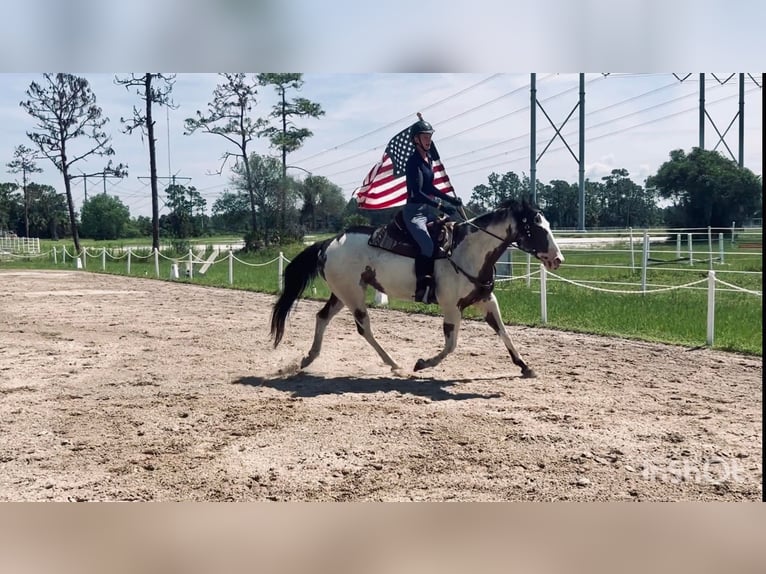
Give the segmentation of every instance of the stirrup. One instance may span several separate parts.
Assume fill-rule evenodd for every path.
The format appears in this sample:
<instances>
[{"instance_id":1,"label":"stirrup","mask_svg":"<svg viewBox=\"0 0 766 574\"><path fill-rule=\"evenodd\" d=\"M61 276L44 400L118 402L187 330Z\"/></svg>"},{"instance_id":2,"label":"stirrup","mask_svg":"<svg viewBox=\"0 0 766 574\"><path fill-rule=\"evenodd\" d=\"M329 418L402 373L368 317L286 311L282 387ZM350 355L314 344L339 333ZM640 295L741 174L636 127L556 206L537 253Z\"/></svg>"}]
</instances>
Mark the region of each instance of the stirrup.
<instances>
[{"instance_id":1,"label":"stirrup","mask_svg":"<svg viewBox=\"0 0 766 574\"><path fill-rule=\"evenodd\" d=\"M426 304L435 304L438 302L435 295L435 291L431 285L427 285L422 293L416 292L415 297L415 301Z\"/></svg>"}]
</instances>

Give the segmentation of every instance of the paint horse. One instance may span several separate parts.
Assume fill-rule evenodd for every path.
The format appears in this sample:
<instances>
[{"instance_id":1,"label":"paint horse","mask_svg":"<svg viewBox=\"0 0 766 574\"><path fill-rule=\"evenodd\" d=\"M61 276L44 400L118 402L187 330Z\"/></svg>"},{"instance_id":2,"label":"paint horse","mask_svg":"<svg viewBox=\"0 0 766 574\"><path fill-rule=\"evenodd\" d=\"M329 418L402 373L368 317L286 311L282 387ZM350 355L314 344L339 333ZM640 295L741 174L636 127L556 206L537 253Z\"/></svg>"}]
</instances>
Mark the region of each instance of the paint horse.
<instances>
[{"instance_id":1,"label":"paint horse","mask_svg":"<svg viewBox=\"0 0 766 574\"><path fill-rule=\"evenodd\" d=\"M454 224L449 255L435 260L434 276L437 300L443 314L444 348L435 356L417 361L414 367L416 371L437 365L456 348L463 310L472 305L484 315L486 321L504 343L514 364L521 368L522 377L536 377L535 373L524 361L514 346L503 324L497 300L493 292L495 264L506 249L512 244L537 258L550 270L556 270L564 260L551 231L549 223L538 209L526 202L510 201L483 215ZM413 258L395 254L368 244L375 227L355 227L327 240L316 242L297 255L285 268L283 291L273 306L271 332L275 349L282 339L288 315L295 302L317 275L323 276L332 294L317 315L313 344L299 366L304 369L319 356L325 330L332 318L346 305L353 314L357 330L377 352L384 362L396 371L401 368L374 338L365 301L367 288L372 287L392 298L413 301L416 284Z\"/></svg>"}]
</instances>

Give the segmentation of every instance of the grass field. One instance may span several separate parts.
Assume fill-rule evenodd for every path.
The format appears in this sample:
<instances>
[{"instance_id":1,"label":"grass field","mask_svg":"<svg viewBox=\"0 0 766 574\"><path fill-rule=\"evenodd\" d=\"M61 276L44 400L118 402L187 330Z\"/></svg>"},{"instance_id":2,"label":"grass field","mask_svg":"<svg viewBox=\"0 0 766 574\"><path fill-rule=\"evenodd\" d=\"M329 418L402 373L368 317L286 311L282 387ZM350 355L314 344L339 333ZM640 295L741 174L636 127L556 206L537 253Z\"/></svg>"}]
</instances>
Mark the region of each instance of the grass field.
<instances>
[{"instance_id":1,"label":"grass field","mask_svg":"<svg viewBox=\"0 0 766 574\"><path fill-rule=\"evenodd\" d=\"M562 249L567 262L554 274L577 285L549 276L547 282L547 326L570 331L610 335L677 344L693 347L705 345L707 317L707 276L710 266L707 244L696 246L692 265L687 259L676 262L676 247L674 243L652 245L646 275L647 293L640 293L642 280L642 254L640 246L630 255L627 243L600 247ZM762 297L732 290L719 283L716 288L715 348L762 356ZM273 293L278 291L277 261L280 249L289 260L306 246L295 244L266 250L256 255L235 254L233 265L234 284L229 285L229 266L226 253L222 253L203 277L195 271L192 283ZM515 251L513 273L517 279L497 282L495 291L506 323L535 326L541 326L539 263L532 261L533 275L528 282L522 277L526 272L526 256ZM124 251L108 252L103 270L100 250L145 245L131 256L130 275L170 279L172 260L160 256L158 276L146 241L125 241L118 243L83 242L94 255L87 257L87 271L127 274L127 257ZM762 250L728 244L723 263L715 260L711 265L718 279L751 291L762 291ZM61 243L57 243L58 263L54 264L51 256L25 259L15 258L0 262L0 268L74 268L73 260L61 261ZM400 310L438 314L438 308L414 303L391 301L389 306ZM322 299L330 296L327 287L320 278L304 295ZM224 244L237 238L204 239L201 244ZM174 255L180 261L181 281L190 281L184 275L186 256ZM683 285L704 280L691 288L667 290L671 286ZM51 253L54 243L43 241L42 253ZM367 298L372 303L372 291ZM630 292L615 293L602 290Z\"/></svg>"}]
</instances>

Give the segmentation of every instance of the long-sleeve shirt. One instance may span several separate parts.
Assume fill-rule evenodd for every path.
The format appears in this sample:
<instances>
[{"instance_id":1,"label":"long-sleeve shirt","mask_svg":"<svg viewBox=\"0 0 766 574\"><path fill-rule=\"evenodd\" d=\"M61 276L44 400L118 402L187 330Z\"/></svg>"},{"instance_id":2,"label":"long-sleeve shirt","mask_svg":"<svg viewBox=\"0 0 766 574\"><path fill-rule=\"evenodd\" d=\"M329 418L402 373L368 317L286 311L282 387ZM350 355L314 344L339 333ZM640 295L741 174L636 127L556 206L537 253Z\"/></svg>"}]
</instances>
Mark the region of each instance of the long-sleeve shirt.
<instances>
[{"instance_id":1,"label":"long-sleeve shirt","mask_svg":"<svg viewBox=\"0 0 766 574\"><path fill-rule=\"evenodd\" d=\"M424 160L419 152L415 151L409 158L406 165L406 179L408 196L407 201L409 203L427 204L436 208L440 207L440 201L445 201L454 205L456 203L454 199L439 191L433 184L434 178L434 173L432 168L430 154L428 160Z\"/></svg>"},{"instance_id":2,"label":"long-sleeve shirt","mask_svg":"<svg viewBox=\"0 0 766 574\"><path fill-rule=\"evenodd\" d=\"M407 203L424 203L435 207L439 207L439 203L436 199L443 195L435 187L433 183L434 175L431 165L430 156L427 162L416 150L409 158L406 165L406 179L408 196Z\"/></svg>"}]
</instances>

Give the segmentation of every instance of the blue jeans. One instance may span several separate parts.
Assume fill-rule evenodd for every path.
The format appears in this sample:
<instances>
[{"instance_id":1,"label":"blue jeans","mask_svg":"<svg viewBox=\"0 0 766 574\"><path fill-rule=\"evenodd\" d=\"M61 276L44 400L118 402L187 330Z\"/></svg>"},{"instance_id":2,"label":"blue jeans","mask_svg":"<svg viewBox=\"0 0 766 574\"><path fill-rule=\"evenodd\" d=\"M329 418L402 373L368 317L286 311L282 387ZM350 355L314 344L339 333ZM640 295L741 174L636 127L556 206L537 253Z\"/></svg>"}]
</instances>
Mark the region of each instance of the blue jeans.
<instances>
[{"instance_id":1,"label":"blue jeans","mask_svg":"<svg viewBox=\"0 0 766 574\"><path fill-rule=\"evenodd\" d=\"M404 206L403 213L405 225L417 244L421 254L428 257L433 257L434 245L427 228L428 223L437 219L437 214L436 209L427 204L409 203Z\"/></svg>"}]
</instances>

